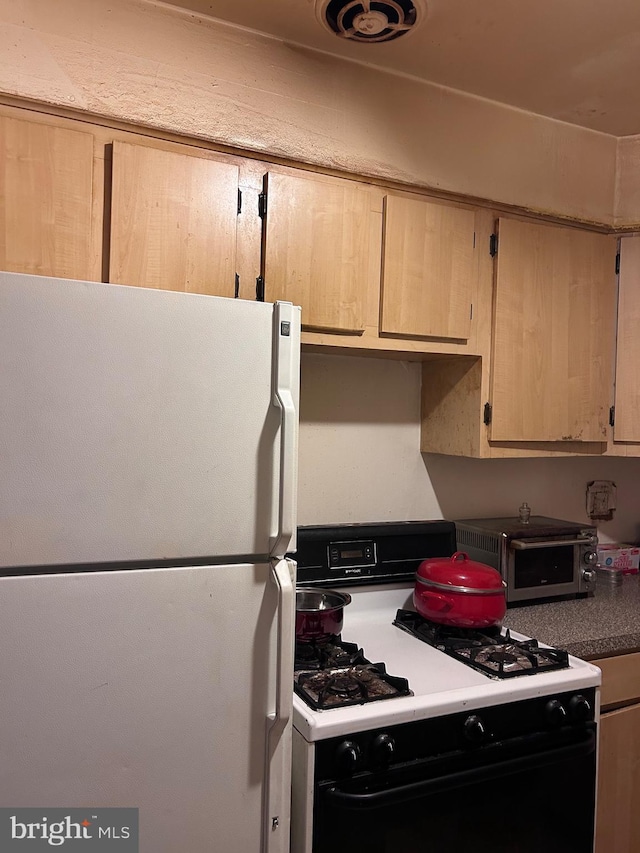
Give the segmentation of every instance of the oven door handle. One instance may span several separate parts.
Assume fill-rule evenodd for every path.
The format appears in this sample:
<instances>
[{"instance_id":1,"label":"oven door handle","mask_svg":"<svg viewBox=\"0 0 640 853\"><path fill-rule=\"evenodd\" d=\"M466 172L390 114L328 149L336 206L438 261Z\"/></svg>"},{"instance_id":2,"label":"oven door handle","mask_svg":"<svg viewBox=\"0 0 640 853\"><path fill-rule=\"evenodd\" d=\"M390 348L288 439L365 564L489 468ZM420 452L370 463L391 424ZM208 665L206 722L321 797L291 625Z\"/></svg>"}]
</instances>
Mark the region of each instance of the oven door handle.
<instances>
[{"instance_id":1,"label":"oven door handle","mask_svg":"<svg viewBox=\"0 0 640 853\"><path fill-rule=\"evenodd\" d=\"M402 803L435 793L461 788L474 783L483 782L512 773L531 768L535 768L588 755L594 751L596 746L595 732L591 730L585 740L575 744L493 763L469 770L465 770L370 793L355 793L343 791L336 787L327 788L324 795L331 805L345 809L358 810L377 808Z\"/></svg>"},{"instance_id":2,"label":"oven door handle","mask_svg":"<svg viewBox=\"0 0 640 853\"><path fill-rule=\"evenodd\" d=\"M592 540L589 538L580 537L578 538L559 540L532 541L517 539L510 540L510 546L516 550L526 550L547 548L555 546L572 546L578 544L591 544Z\"/></svg>"}]
</instances>

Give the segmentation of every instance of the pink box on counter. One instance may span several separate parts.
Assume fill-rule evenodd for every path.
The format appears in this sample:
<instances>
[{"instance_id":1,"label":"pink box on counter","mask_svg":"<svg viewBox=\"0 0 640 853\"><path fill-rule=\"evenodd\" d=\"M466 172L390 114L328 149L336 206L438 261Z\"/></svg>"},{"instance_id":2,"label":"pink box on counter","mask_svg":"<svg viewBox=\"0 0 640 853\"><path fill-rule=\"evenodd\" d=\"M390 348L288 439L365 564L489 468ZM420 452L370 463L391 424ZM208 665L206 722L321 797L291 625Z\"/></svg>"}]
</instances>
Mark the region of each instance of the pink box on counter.
<instances>
[{"instance_id":1,"label":"pink box on counter","mask_svg":"<svg viewBox=\"0 0 640 853\"><path fill-rule=\"evenodd\" d=\"M620 570L624 574L638 574L640 565L640 547L619 543L604 543L598 545L598 565L600 565Z\"/></svg>"}]
</instances>

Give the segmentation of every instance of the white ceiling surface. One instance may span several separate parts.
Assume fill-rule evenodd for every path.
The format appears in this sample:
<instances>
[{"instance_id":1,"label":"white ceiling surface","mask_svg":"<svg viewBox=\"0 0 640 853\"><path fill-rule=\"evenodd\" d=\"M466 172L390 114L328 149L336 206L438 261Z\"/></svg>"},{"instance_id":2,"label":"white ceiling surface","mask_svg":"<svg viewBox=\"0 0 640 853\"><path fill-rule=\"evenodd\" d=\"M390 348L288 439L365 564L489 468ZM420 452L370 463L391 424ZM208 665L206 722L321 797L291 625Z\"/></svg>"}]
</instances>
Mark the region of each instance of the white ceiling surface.
<instances>
[{"instance_id":1,"label":"white ceiling surface","mask_svg":"<svg viewBox=\"0 0 640 853\"><path fill-rule=\"evenodd\" d=\"M385 44L353 44L326 31L316 19L312 0L169 0L172 5L275 36L281 39L413 76L539 114L617 136L640 134L640 0L440 0L428 0L427 16L414 32Z\"/></svg>"}]
</instances>

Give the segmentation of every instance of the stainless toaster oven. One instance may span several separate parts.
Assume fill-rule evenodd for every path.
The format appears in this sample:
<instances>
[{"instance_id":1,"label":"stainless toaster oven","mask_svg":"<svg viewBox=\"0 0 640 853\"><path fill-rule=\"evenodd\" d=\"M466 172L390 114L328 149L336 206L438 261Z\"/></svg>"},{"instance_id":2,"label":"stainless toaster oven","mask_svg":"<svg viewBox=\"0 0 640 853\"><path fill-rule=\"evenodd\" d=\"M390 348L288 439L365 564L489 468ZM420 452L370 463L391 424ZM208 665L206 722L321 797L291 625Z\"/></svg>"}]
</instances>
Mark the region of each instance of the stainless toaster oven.
<instances>
[{"instance_id":1,"label":"stainless toaster oven","mask_svg":"<svg viewBox=\"0 0 640 853\"><path fill-rule=\"evenodd\" d=\"M594 590L596 577L595 566L597 562L597 527L541 516L532 516L524 521L519 517L463 519L455 522L458 550L465 552L472 558L496 568L502 575L507 585L507 603L517 603L560 597L584 597Z\"/></svg>"}]
</instances>

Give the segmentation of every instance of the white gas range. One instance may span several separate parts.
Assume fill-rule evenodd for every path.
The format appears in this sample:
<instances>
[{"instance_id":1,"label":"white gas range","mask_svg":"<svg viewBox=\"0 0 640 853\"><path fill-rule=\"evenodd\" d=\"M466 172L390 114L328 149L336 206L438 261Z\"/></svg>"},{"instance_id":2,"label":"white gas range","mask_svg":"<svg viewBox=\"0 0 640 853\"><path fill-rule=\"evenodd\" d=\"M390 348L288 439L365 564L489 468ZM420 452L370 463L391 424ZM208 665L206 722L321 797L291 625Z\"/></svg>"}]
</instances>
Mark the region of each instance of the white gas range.
<instances>
[{"instance_id":1,"label":"white gas range","mask_svg":"<svg viewBox=\"0 0 640 853\"><path fill-rule=\"evenodd\" d=\"M573 851L583 853L592 850L595 795L595 768L600 671L592 665L566 655L548 671L530 670L528 674L493 678L394 625L398 611L412 611L413 574L422 558L449 555L455 550L455 529L449 521L301 529L299 537L299 586L317 585L348 590L353 600L345 609L341 640L363 650L367 662L383 663L389 676L407 681L410 694L366 702L357 697L344 707L313 708L298 691L294 695L292 853L339 853L353 848L398 853L417 850L427 835L431 849L440 853L475 851ZM524 817L527 799L536 813L535 827ZM333 542L352 557L342 567ZM491 805L497 797L510 816L506 817ZM367 561L356 556L365 550L373 556ZM355 573L359 583L342 587ZM527 639L513 633L514 642Z\"/></svg>"}]
</instances>

